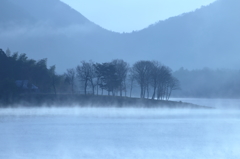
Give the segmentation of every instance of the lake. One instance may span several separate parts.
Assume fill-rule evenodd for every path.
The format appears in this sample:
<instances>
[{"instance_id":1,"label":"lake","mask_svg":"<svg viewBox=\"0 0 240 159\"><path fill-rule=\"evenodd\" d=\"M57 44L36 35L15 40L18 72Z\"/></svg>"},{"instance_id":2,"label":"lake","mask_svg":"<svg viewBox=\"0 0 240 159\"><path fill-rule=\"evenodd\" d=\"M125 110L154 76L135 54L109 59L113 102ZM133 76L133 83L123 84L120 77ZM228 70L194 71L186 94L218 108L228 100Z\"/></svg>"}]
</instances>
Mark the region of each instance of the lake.
<instances>
[{"instance_id":1,"label":"lake","mask_svg":"<svg viewBox=\"0 0 240 159\"><path fill-rule=\"evenodd\" d=\"M239 149L240 145L240 121L239 100L235 99L176 99L170 99L185 102L190 102L196 104L215 107L216 109L199 110L181 109L161 109L127 108L80 108L76 107L70 108L16 108L0 109L0 158L7 159L93 159L181 159L235 159L240 157L240 153Z\"/></svg>"}]
</instances>

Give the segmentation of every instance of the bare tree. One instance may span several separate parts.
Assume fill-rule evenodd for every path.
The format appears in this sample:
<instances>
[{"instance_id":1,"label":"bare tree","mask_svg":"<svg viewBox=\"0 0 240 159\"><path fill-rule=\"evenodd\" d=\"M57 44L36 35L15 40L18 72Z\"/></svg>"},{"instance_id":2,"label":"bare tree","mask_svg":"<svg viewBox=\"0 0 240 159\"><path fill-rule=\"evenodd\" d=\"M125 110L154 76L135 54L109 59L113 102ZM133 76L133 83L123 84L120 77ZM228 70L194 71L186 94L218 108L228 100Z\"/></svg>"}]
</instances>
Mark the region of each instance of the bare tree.
<instances>
[{"instance_id":1,"label":"bare tree","mask_svg":"<svg viewBox=\"0 0 240 159\"><path fill-rule=\"evenodd\" d=\"M158 87L161 76L161 70L162 66L159 62L155 61L151 62L153 63L152 71L151 72L151 82L150 82L153 88L153 92L152 99L155 99L157 87Z\"/></svg>"},{"instance_id":2,"label":"bare tree","mask_svg":"<svg viewBox=\"0 0 240 159\"><path fill-rule=\"evenodd\" d=\"M75 74L76 74L74 69L67 69L67 72L65 73L66 79L65 77L65 82L71 85L71 91L73 95L74 92L74 86Z\"/></svg>"},{"instance_id":3,"label":"bare tree","mask_svg":"<svg viewBox=\"0 0 240 159\"><path fill-rule=\"evenodd\" d=\"M170 97L173 90L179 90L180 88L180 83L178 79L174 77L171 77L168 82L168 90L169 88L168 94L166 99L169 100Z\"/></svg>"},{"instance_id":4,"label":"bare tree","mask_svg":"<svg viewBox=\"0 0 240 159\"><path fill-rule=\"evenodd\" d=\"M158 86L157 89L157 99L159 99L164 100L162 99L167 98L169 82L172 77L171 73L171 69L165 66L162 66L159 72Z\"/></svg>"},{"instance_id":5,"label":"bare tree","mask_svg":"<svg viewBox=\"0 0 240 159\"><path fill-rule=\"evenodd\" d=\"M94 82L94 78L96 78L95 70L94 65L91 61L89 62L82 61L80 66L79 64L76 69L78 77L81 82L83 82L84 86L84 92L85 96L87 93L87 89L89 82L92 88L92 92L94 95L95 86L96 84Z\"/></svg>"},{"instance_id":6,"label":"bare tree","mask_svg":"<svg viewBox=\"0 0 240 159\"><path fill-rule=\"evenodd\" d=\"M95 64L91 61L90 60L88 64L89 70L89 76L88 80L90 83L92 89L92 93L94 96L95 92L95 87L97 86L98 80L97 82L97 77L94 65Z\"/></svg>"},{"instance_id":7,"label":"bare tree","mask_svg":"<svg viewBox=\"0 0 240 159\"><path fill-rule=\"evenodd\" d=\"M56 96L57 93L56 88L56 83L57 83L59 79L57 77L55 69L56 69L55 65L54 65L50 67L49 70L49 75L51 80L51 84L53 88L53 90Z\"/></svg>"},{"instance_id":8,"label":"bare tree","mask_svg":"<svg viewBox=\"0 0 240 159\"><path fill-rule=\"evenodd\" d=\"M115 60L114 60L111 62L114 66L116 70L117 78L118 76L118 81L120 82L120 86L119 90L120 92L120 96L122 96L122 91L124 90L126 93L126 79L129 68L128 64L122 60L117 59Z\"/></svg>"},{"instance_id":9,"label":"bare tree","mask_svg":"<svg viewBox=\"0 0 240 159\"><path fill-rule=\"evenodd\" d=\"M129 71L128 79L130 83L130 98L132 96L132 92L135 79L134 72L133 74L132 67Z\"/></svg>"},{"instance_id":10,"label":"bare tree","mask_svg":"<svg viewBox=\"0 0 240 159\"><path fill-rule=\"evenodd\" d=\"M96 63L95 65L94 63L95 72L97 80L97 94L98 96L98 91L100 86L103 84L103 79L102 81L103 75L102 74L103 68L102 64L98 63ZM102 89L101 93L102 91L101 95L103 95L103 89L101 86L101 91Z\"/></svg>"},{"instance_id":11,"label":"bare tree","mask_svg":"<svg viewBox=\"0 0 240 159\"><path fill-rule=\"evenodd\" d=\"M141 98L145 98L146 92L146 90L148 94L149 90L149 87L151 75L151 72L153 67L153 63L150 61L139 61L135 63L132 68L133 75L139 85L141 90L140 95Z\"/></svg>"}]
</instances>

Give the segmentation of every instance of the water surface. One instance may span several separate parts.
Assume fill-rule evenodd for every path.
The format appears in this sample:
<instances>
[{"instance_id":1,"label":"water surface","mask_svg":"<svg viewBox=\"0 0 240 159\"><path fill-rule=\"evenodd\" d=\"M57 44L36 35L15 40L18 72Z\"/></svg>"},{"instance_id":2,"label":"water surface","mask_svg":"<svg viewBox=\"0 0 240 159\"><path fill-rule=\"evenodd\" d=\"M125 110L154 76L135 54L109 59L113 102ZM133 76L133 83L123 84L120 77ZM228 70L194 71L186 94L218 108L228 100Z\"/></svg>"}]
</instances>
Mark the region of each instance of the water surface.
<instances>
[{"instance_id":1,"label":"water surface","mask_svg":"<svg viewBox=\"0 0 240 159\"><path fill-rule=\"evenodd\" d=\"M36 108L28 109L24 108L6 109L0 109L0 158L9 159L75 159L83 158L88 159L157 159L161 158L168 159L235 159L240 157L240 153L239 149L240 145L240 112L237 105L232 109L222 109L222 105L213 110L165 109L108 108ZM206 104L212 101L204 101ZM224 101L225 104L230 101Z\"/></svg>"}]
</instances>

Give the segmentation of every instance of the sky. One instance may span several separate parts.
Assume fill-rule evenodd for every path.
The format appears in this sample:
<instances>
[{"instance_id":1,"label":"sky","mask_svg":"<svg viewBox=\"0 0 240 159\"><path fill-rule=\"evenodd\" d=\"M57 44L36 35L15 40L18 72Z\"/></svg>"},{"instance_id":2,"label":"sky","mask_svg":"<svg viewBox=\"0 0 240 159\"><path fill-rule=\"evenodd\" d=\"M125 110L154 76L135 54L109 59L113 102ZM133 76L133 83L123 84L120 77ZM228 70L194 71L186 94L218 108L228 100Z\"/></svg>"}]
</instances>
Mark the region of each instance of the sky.
<instances>
[{"instance_id":1,"label":"sky","mask_svg":"<svg viewBox=\"0 0 240 159\"><path fill-rule=\"evenodd\" d=\"M78 11L87 18L91 21L97 24L106 29L117 32L131 32L134 30L140 30L160 20L164 20L170 17L179 15L183 13L192 11L196 9L209 4L216 0L61 0L69 5Z\"/></svg>"}]
</instances>

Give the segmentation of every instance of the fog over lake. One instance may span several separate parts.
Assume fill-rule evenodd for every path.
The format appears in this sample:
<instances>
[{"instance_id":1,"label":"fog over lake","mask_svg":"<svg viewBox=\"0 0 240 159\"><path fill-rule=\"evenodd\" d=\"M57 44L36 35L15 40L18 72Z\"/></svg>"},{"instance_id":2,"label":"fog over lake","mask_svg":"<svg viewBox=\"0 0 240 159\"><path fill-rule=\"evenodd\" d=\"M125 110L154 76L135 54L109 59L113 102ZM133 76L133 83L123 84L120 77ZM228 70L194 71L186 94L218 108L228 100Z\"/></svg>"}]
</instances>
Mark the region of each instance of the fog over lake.
<instances>
[{"instance_id":1,"label":"fog over lake","mask_svg":"<svg viewBox=\"0 0 240 159\"><path fill-rule=\"evenodd\" d=\"M70 108L12 108L0 109L0 158L9 159L30 159L34 158L39 159L77 159L81 158L90 159L130 159L134 158L141 159L157 159L161 158L170 159L187 159L185 158L206 159L234 159L240 156L239 148L240 132L240 121L239 100L235 100L197 99L171 99L176 101L190 102L197 104L216 107L216 109L199 109L195 110L185 109L165 109L127 108L80 108L76 107Z\"/></svg>"},{"instance_id":2,"label":"fog over lake","mask_svg":"<svg viewBox=\"0 0 240 159\"><path fill-rule=\"evenodd\" d=\"M197 4L210 4L188 12L181 11L170 15L170 10L178 11L182 7L190 6L189 0L151 1L145 1L146 5L141 1L111 1L114 6L110 7L110 1L89 2L90 6L83 5L82 0L74 1L89 11L95 13L101 23L87 16L68 0L0 0L0 131L0 159L236 159L240 158L240 64L239 60L240 44L240 0L201 0L191 2ZM118 17L118 13L128 24L133 23L139 26L131 31L122 32L125 25ZM115 25L122 30L118 32L113 28L105 28L102 22ZM108 20L96 10L101 9L115 20ZM169 15L165 18L159 17L158 11L167 11ZM138 21L144 22L145 19L152 21L143 28ZM158 20L151 20L149 13L155 14ZM138 17L134 18L129 14L128 10ZM140 7L140 13L138 13L135 7ZM167 3L173 6L164 7Z\"/></svg>"}]
</instances>

